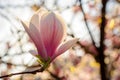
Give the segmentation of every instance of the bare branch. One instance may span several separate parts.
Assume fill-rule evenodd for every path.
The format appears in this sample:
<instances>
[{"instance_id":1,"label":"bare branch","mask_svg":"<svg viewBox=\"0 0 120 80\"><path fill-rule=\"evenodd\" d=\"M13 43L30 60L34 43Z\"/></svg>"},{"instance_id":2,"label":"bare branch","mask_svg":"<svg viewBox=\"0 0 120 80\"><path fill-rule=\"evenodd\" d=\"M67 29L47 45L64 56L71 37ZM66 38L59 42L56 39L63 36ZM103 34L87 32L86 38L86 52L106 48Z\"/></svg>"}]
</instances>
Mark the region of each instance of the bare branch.
<instances>
[{"instance_id":1,"label":"bare branch","mask_svg":"<svg viewBox=\"0 0 120 80\"><path fill-rule=\"evenodd\" d=\"M105 8L106 10L106 5L108 0L102 0L102 4L103 6L101 10L101 12L102 18L101 16L102 21L100 27L100 42L99 53L98 58L99 56L100 68L101 80L109 80L110 75L108 78L107 73L107 68L105 67L107 67L104 61L105 57L104 52L105 46L104 46L105 32L106 20L105 16L106 12Z\"/></svg>"},{"instance_id":2,"label":"bare branch","mask_svg":"<svg viewBox=\"0 0 120 80\"><path fill-rule=\"evenodd\" d=\"M83 9L81 0L79 0L80 4L80 6L83 16L86 27L90 35L91 39L92 42L96 49L97 50L98 50L97 45L96 47L95 42L92 34L89 28L86 17L85 18L85 13Z\"/></svg>"},{"instance_id":3,"label":"bare branch","mask_svg":"<svg viewBox=\"0 0 120 80\"><path fill-rule=\"evenodd\" d=\"M36 74L38 72L43 72L44 70L44 68L42 67L38 67L36 70L36 68L31 70L31 69L24 71L25 72L14 73L2 76L0 76L0 78L10 77L14 75L27 74Z\"/></svg>"}]
</instances>

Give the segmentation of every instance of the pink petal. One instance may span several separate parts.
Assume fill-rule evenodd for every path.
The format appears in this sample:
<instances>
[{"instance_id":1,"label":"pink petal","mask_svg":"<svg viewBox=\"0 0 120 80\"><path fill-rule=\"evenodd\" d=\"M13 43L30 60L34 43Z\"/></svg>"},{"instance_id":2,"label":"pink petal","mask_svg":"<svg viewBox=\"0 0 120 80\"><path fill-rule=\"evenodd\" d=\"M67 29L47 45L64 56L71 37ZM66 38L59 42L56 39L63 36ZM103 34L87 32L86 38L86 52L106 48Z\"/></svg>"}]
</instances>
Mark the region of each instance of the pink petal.
<instances>
[{"instance_id":1,"label":"pink petal","mask_svg":"<svg viewBox=\"0 0 120 80\"><path fill-rule=\"evenodd\" d=\"M35 45L37 48L38 52L40 55L42 57L46 59L47 59L47 54L45 48L43 44L43 42L41 38L39 30L38 30L31 22L29 27L27 26L26 25L26 24L22 22L23 25L26 31L30 37L33 41Z\"/></svg>"},{"instance_id":2,"label":"pink petal","mask_svg":"<svg viewBox=\"0 0 120 80\"><path fill-rule=\"evenodd\" d=\"M32 23L39 31L40 27L39 29L40 25L40 20L42 16L48 13L48 11L44 8L43 7L39 9L32 17L30 21L30 23Z\"/></svg>"},{"instance_id":3,"label":"pink petal","mask_svg":"<svg viewBox=\"0 0 120 80\"><path fill-rule=\"evenodd\" d=\"M59 18L52 12L48 14L43 16L41 20L40 26L40 30L42 38L44 42L45 47L49 56L52 56L56 49L58 45L59 45L63 38L65 33L64 27L67 27L63 24L65 23L61 20L59 19L61 18Z\"/></svg>"},{"instance_id":4,"label":"pink petal","mask_svg":"<svg viewBox=\"0 0 120 80\"><path fill-rule=\"evenodd\" d=\"M30 22L32 24L37 28L38 31L39 29L40 24L39 15L35 14L34 14L31 19Z\"/></svg>"},{"instance_id":5,"label":"pink petal","mask_svg":"<svg viewBox=\"0 0 120 80\"><path fill-rule=\"evenodd\" d=\"M35 13L39 15L39 17L41 17L47 13L48 13L48 9L47 11L46 9L42 7Z\"/></svg>"},{"instance_id":6,"label":"pink petal","mask_svg":"<svg viewBox=\"0 0 120 80\"><path fill-rule=\"evenodd\" d=\"M34 57L38 56L38 52L34 50L30 50L29 52L34 56L36 56Z\"/></svg>"},{"instance_id":7,"label":"pink petal","mask_svg":"<svg viewBox=\"0 0 120 80\"><path fill-rule=\"evenodd\" d=\"M78 40L77 38L70 40L63 44L59 46L54 55L53 56L51 61L61 54L63 53L75 44Z\"/></svg>"},{"instance_id":8,"label":"pink petal","mask_svg":"<svg viewBox=\"0 0 120 80\"><path fill-rule=\"evenodd\" d=\"M40 26L40 18L45 14L49 12L44 8L40 8L32 17L30 21L30 24L31 22L34 26L35 24L35 27L39 28Z\"/></svg>"}]
</instances>

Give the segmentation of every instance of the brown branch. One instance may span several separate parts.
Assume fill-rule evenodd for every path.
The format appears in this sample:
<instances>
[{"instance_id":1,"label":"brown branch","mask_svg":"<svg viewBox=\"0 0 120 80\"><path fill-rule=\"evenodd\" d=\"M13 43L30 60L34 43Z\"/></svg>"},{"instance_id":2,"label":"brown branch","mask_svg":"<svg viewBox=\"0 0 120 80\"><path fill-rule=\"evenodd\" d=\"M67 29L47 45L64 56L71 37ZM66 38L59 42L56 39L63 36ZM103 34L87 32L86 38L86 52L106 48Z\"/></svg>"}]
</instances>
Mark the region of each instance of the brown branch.
<instances>
[{"instance_id":1,"label":"brown branch","mask_svg":"<svg viewBox=\"0 0 120 80\"><path fill-rule=\"evenodd\" d=\"M95 43L92 33L89 28L86 17L85 18L85 13L83 9L81 0L79 0L80 4L80 6L83 16L84 21L87 29L91 38L92 43L95 47L97 51L98 50L97 45L96 47Z\"/></svg>"},{"instance_id":2,"label":"brown branch","mask_svg":"<svg viewBox=\"0 0 120 80\"><path fill-rule=\"evenodd\" d=\"M102 13L102 19L101 17L102 21L101 23L100 27L101 25L100 30L100 47L98 47L100 48L96 47L94 40L94 39L88 25L87 20L85 16L85 13L82 7L82 5L81 0L79 0L81 9L83 14L84 20L89 33L93 44L96 48L96 49L99 53L98 58L99 58L100 68L101 80L109 80L109 77L111 76L107 76L107 72L106 65L104 61L105 57L104 52L104 47L105 49L104 43L105 31L104 30L106 25L106 21L105 14L106 10L105 12L107 0L102 0L103 7L102 8L101 15Z\"/></svg>"},{"instance_id":3,"label":"brown branch","mask_svg":"<svg viewBox=\"0 0 120 80\"><path fill-rule=\"evenodd\" d=\"M0 78L10 77L14 75L27 74L36 74L38 72L43 72L44 70L44 68L42 67L38 67L40 68L30 70L30 69L23 72L15 73L10 74L6 75L0 76Z\"/></svg>"},{"instance_id":4,"label":"brown branch","mask_svg":"<svg viewBox=\"0 0 120 80\"><path fill-rule=\"evenodd\" d=\"M98 59L99 57L100 68L101 80L110 80L107 78L110 78L106 75L108 75L107 70L107 68L105 67L107 67L104 61L105 57L104 52L105 47L104 42L105 37L105 33L104 29L105 31L106 21L106 17L105 19L106 10L105 12L107 0L102 0L102 4L103 6L101 11L103 12L101 12L102 18L101 17L102 21L100 27L100 43L99 52Z\"/></svg>"},{"instance_id":5,"label":"brown branch","mask_svg":"<svg viewBox=\"0 0 120 80\"><path fill-rule=\"evenodd\" d=\"M2 76L0 76L0 78L4 78L13 76L14 75L27 74L36 74L38 72L43 72L45 70L43 68L38 65L36 66L32 66L26 69L24 72L14 73ZM45 71L49 72L52 77L56 80L61 80L62 78L63 77L59 77L48 70Z\"/></svg>"}]
</instances>

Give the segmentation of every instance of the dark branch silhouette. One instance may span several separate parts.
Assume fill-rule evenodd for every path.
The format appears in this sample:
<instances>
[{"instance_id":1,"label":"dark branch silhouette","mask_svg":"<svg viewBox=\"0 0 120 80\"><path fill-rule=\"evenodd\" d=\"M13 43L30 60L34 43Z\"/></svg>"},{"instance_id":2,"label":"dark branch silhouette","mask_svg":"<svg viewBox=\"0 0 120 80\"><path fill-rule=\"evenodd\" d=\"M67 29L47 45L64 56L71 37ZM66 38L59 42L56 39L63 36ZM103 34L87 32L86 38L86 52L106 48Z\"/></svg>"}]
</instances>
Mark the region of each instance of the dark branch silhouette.
<instances>
[{"instance_id":1,"label":"dark branch silhouette","mask_svg":"<svg viewBox=\"0 0 120 80\"><path fill-rule=\"evenodd\" d=\"M104 61L105 57L104 52L104 40L105 34L104 30L106 25L106 20L105 16L106 10L105 12L107 0L102 0L102 4L103 6L101 12L102 19L101 17L102 21L100 27L100 47L96 47L94 39L88 25L87 20L85 16L85 13L82 7L82 5L81 0L79 0L81 9L83 14L84 19L86 26L91 38L93 44L96 48L96 49L98 52L99 53L97 57L99 58L100 68L101 79L104 80L109 80L107 74L106 76L107 71L106 67L107 67Z\"/></svg>"},{"instance_id":2,"label":"dark branch silhouette","mask_svg":"<svg viewBox=\"0 0 120 80\"><path fill-rule=\"evenodd\" d=\"M27 74L36 74L38 72L43 72L44 70L44 68L42 67L40 67L36 69L31 69L30 71L30 69L23 72L14 73L2 76L0 76L0 78L10 77L14 75Z\"/></svg>"},{"instance_id":3,"label":"dark branch silhouette","mask_svg":"<svg viewBox=\"0 0 120 80\"><path fill-rule=\"evenodd\" d=\"M105 47L104 44L105 30L104 32L106 24L106 22L105 13L106 15L106 9L105 11L106 7L107 0L102 0L102 4L103 6L101 12L101 14L102 18L101 16L102 21L100 27L100 43L99 52L99 56L98 54L100 65L100 69L101 79L104 80L109 80L107 77L107 73L106 75L107 71L106 67L107 67L104 61L105 57L104 52Z\"/></svg>"},{"instance_id":4,"label":"dark branch silhouette","mask_svg":"<svg viewBox=\"0 0 120 80\"><path fill-rule=\"evenodd\" d=\"M87 29L91 38L92 43L95 47L97 51L98 50L97 45L96 47L95 43L92 33L89 28L86 17L85 18L85 13L83 9L81 0L79 0L80 4L80 6L83 16L84 21Z\"/></svg>"}]
</instances>

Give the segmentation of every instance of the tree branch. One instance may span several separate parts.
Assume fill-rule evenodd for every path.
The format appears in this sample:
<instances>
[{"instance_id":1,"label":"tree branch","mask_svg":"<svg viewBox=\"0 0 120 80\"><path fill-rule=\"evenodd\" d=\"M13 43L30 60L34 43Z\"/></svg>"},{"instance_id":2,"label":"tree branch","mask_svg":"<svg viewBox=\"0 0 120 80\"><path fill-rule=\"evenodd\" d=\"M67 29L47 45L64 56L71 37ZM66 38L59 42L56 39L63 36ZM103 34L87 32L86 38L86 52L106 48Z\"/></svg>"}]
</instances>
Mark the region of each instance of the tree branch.
<instances>
[{"instance_id":1,"label":"tree branch","mask_svg":"<svg viewBox=\"0 0 120 80\"><path fill-rule=\"evenodd\" d=\"M91 38L92 43L95 47L97 51L98 50L97 45L96 47L95 42L92 34L89 28L86 17L85 18L85 13L83 9L81 0L79 0L80 4L80 6L83 16L84 21L87 29Z\"/></svg>"},{"instance_id":2,"label":"tree branch","mask_svg":"<svg viewBox=\"0 0 120 80\"><path fill-rule=\"evenodd\" d=\"M102 17L102 19L101 17L102 21L100 27L100 43L99 52L98 59L99 57L100 68L101 80L110 80L107 78L110 78L106 75L109 74L107 72L107 68L105 67L107 67L104 61L105 57L104 52L105 47L104 44L105 30L104 32L106 24L106 17L105 19L106 10L105 12L107 0L102 0L102 5L103 5L101 13Z\"/></svg>"},{"instance_id":3,"label":"tree branch","mask_svg":"<svg viewBox=\"0 0 120 80\"><path fill-rule=\"evenodd\" d=\"M36 69L37 68L30 70L30 69L23 72L15 73L10 74L2 76L0 76L0 78L10 77L14 75L27 74L36 74L38 72L43 72L44 70L44 68L43 67L39 67Z\"/></svg>"}]
</instances>

